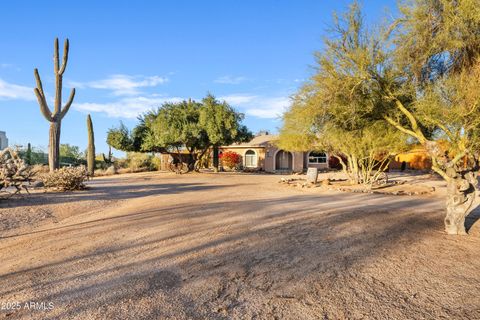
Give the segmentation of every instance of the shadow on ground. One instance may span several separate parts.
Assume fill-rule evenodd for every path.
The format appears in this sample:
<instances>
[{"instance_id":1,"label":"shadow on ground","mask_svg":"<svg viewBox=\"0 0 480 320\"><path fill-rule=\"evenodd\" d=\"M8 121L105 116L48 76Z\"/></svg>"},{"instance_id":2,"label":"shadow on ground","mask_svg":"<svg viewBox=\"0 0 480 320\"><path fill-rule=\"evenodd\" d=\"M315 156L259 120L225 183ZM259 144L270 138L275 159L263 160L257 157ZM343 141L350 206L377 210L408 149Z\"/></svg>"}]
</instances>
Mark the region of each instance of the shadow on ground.
<instances>
[{"instance_id":1,"label":"shadow on ground","mask_svg":"<svg viewBox=\"0 0 480 320\"><path fill-rule=\"evenodd\" d=\"M44 319L97 318L147 319L152 318L194 318L227 319L235 318L280 319L396 318L469 318L480 304L478 294L479 278L473 272L480 267L480 262L471 255L473 245L478 245L478 237L461 242L442 235L442 213L418 210L426 200L414 198L382 197L355 195L338 194L326 196L299 194L294 196L249 200L223 199L200 204L185 203L137 211L23 235L34 237L34 248L48 248L60 244L66 248L78 245L79 251L29 267L0 275L0 293L2 297L23 296L23 301L54 301L56 309L40 314ZM145 191L135 191L133 196L154 194L158 192L189 192L208 187L215 191L215 186L181 184L170 190L161 183ZM23 310L10 315L15 317L36 318L38 314ZM462 291L456 292L449 291L452 276ZM131 196L125 189L113 189L126 197ZM461 261L460 267L452 268L451 261ZM95 245L79 246L89 242Z\"/></svg>"}]
</instances>

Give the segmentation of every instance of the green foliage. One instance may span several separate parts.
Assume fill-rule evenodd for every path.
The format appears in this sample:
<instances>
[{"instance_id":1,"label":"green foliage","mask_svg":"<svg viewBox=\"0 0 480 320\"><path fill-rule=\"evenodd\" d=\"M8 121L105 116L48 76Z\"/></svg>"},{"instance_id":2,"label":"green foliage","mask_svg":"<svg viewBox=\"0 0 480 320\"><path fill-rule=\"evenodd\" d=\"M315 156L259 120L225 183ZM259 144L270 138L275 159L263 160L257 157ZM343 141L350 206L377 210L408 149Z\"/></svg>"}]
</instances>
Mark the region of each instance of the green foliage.
<instances>
[{"instance_id":1,"label":"green foliage","mask_svg":"<svg viewBox=\"0 0 480 320\"><path fill-rule=\"evenodd\" d=\"M83 153L81 152L79 147L68 144L61 144L60 147L60 163L66 163L70 164L77 165L83 162L84 164L84 159L85 157Z\"/></svg>"},{"instance_id":2,"label":"green foliage","mask_svg":"<svg viewBox=\"0 0 480 320\"><path fill-rule=\"evenodd\" d=\"M294 97L291 108L284 114L284 125L280 132L279 146L284 149L296 151L305 151L313 149L324 150L341 160L343 154L348 160L348 164L341 161L345 170L353 182L370 184L375 181L370 178L374 169L380 171L385 169L391 155L402 150L406 142L405 136L387 124L382 114L393 107L393 103L379 94L381 84L368 78L373 64L386 77L390 76L391 70L387 64L388 60L382 49L381 42L374 37L372 32L366 29L363 23L358 5L354 2L349 12L341 18L336 18L336 23L331 38L325 41L325 53L316 53L318 65L316 74L304 85Z\"/></svg>"},{"instance_id":3,"label":"green foliage","mask_svg":"<svg viewBox=\"0 0 480 320\"><path fill-rule=\"evenodd\" d=\"M391 152L396 149L394 142L402 139L400 133L421 144L431 157L433 170L447 181L447 212L445 220L446 231L450 234L465 234L465 217L474 207L479 197L476 193L480 168L480 39L480 4L478 0L414 0L403 2L400 7L401 17L385 30L368 30L363 23L358 6L355 2L343 19L338 19L334 29L326 43L326 50L318 56L318 68L316 73L297 96L291 109L285 116L285 126L281 133L285 145L290 145L304 135L307 145L317 143L325 145L333 151L337 149L347 156L349 169L364 182L375 161L358 160L359 155L377 161L382 149ZM302 119L306 119L305 126L301 126Z\"/></svg>"},{"instance_id":4,"label":"green foliage","mask_svg":"<svg viewBox=\"0 0 480 320\"><path fill-rule=\"evenodd\" d=\"M208 139L205 132L199 122L201 104L191 100L174 103L165 103L158 110L148 113L143 117L145 124L149 129L151 133L146 135L141 149L148 150L160 145L165 148L175 148L184 146L190 152L205 148L208 143Z\"/></svg>"},{"instance_id":5,"label":"green foliage","mask_svg":"<svg viewBox=\"0 0 480 320\"><path fill-rule=\"evenodd\" d=\"M107 135L107 144L112 147L118 150L127 151L133 151L133 142L128 129L125 125L121 122L118 128L112 128L108 130Z\"/></svg>"},{"instance_id":6,"label":"green foliage","mask_svg":"<svg viewBox=\"0 0 480 320\"><path fill-rule=\"evenodd\" d=\"M392 125L421 142L432 157L433 169L448 181L450 177L447 173L448 168L455 167L458 172L478 169L480 142L480 108L480 59L480 6L477 0L448 1L444 0L416 0L401 6L402 17L397 21L397 27L393 35L393 42L397 45L391 50L396 59L393 63L399 74L395 84L396 90L382 91L384 95L396 102L397 117L387 113L387 118ZM430 137L420 128L427 128L433 133ZM409 102L401 98L405 93L409 93ZM398 115L406 120L401 122Z\"/></svg>"},{"instance_id":7,"label":"green foliage","mask_svg":"<svg viewBox=\"0 0 480 320\"><path fill-rule=\"evenodd\" d=\"M199 120L200 127L204 130L209 141L209 144L218 146L223 145L228 145L234 142L242 142L251 140L253 137L252 133L244 126L239 124L244 120L244 115L236 112L233 108L224 101L222 102L218 101L213 95L209 94L202 100L202 105L200 109Z\"/></svg>"},{"instance_id":8,"label":"green foliage","mask_svg":"<svg viewBox=\"0 0 480 320\"><path fill-rule=\"evenodd\" d=\"M153 156L151 159L151 169L154 170L161 170L161 165L162 163L161 158L157 157L158 156Z\"/></svg>"},{"instance_id":9,"label":"green foliage","mask_svg":"<svg viewBox=\"0 0 480 320\"><path fill-rule=\"evenodd\" d=\"M395 23L400 27L395 29L396 33L394 40L396 46L394 52L399 68L407 71L406 75L419 81L429 81L450 71L459 72L478 63L477 59L480 54L480 3L476 0L460 0L456 1L446 0L413 0L415 1L403 2L400 6L402 17Z\"/></svg>"},{"instance_id":10,"label":"green foliage","mask_svg":"<svg viewBox=\"0 0 480 320\"><path fill-rule=\"evenodd\" d=\"M33 147L29 144L28 143L26 148L23 146L19 146L17 149L18 156L23 159L26 163L31 165L42 164L48 164L48 157L46 153L42 149L37 147Z\"/></svg>"},{"instance_id":11,"label":"green foliage","mask_svg":"<svg viewBox=\"0 0 480 320\"><path fill-rule=\"evenodd\" d=\"M149 154L136 152L128 152L127 155L127 159L128 165L132 172L134 172L149 171L154 169L152 164L152 160L153 156Z\"/></svg>"},{"instance_id":12,"label":"green foliage","mask_svg":"<svg viewBox=\"0 0 480 320\"><path fill-rule=\"evenodd\" d=\"M117 128L109 129L107 143L114 148L125 151L148 152L178 152L185 150L189 153L188 168L193 169L196 163L206 152L210 147L244 141L251 139L252 135L241 123L243 119L243 114L238 113L225 102L220 102L213 96L209 94L200 103L192 100L186 100L179 102L167 102L157 109L146 113L139 118L139 123L131 132L122 124Z\"/></svg>"}]
</instances>

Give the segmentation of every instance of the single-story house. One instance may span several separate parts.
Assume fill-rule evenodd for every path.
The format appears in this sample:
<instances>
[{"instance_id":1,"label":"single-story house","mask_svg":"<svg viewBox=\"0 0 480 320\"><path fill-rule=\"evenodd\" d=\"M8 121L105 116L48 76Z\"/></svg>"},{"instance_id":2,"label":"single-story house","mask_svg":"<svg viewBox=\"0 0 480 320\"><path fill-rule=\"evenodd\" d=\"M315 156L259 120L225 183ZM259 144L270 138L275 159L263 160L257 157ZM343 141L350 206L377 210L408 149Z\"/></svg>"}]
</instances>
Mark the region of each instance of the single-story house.
<instances>
[{"instance_id":1,"label":"single-story house","mask_svg":"<svg viewBox=\"0 0 480 320\"><path fill-rule=\"evenodd\" d=\"M279 149L274 143L278 136L269 134L266 131L254 137L251 141L244 143L234 144L227 146L223 146L218 149L220 153L228 151L237 152L242 158L242 165L245 169L254 171L255 170L274 173L297 172L302 172L311 167L322 169L329 169L329 158L327 153L315 151L303 152L291 152Z\"/></svg>"}]
</instances>

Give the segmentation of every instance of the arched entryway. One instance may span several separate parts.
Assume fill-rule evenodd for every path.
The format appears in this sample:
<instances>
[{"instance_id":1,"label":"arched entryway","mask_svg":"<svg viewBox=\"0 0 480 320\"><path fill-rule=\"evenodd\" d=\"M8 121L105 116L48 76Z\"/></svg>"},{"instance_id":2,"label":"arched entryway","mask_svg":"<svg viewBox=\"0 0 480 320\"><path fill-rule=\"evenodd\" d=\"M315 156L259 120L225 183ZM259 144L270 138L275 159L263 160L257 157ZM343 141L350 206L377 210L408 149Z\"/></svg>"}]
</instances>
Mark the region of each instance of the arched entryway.
<instances>
[{"instance_id":1,"label":"arched entryway","mask_svg":"<svg viewBox=\"0 0 480 320\"><path fill-rule=\"evenodd\" d=\"M287 151L281 150L279 150L276 155L275 160L275 170L278 171L292 171L293 166L293 158L292 153Z\"/></svg>"}]
</instances>

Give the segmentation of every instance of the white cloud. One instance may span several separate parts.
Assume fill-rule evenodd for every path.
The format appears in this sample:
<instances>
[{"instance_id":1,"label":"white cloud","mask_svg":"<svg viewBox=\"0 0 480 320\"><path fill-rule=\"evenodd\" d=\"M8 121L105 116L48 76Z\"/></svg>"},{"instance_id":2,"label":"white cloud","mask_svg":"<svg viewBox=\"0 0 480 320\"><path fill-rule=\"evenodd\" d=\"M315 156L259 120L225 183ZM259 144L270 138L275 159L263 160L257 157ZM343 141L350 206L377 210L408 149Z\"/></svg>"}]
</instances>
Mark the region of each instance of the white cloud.
<instances>
[{"instance_id":1,"label":"white cloud","mask_svg":"<svg viewBox=\"0 0 480 320\"><path fill-rule=\"evenodd\" d=\"M247 80L247 78L242 76L234 77L228 75L226 76L222 76L214 80L215 83L224 84L239 84Z\"/></svg>"},{"instance_id":2,"label":"white cloud","mask_svg":"<svg viewBox=\"0 0 480 320\"><path fill-rule=\"evenodd\" d=\"M141 96L137 97L126 97L114 102L104 103L74 103L73 107L77 110L87 113L90 112L99 112L107 114L108 117L123 118L130 118L135 119L141 114L154 108L158 107L165 102L175 102L182 101L182 98L174 97L164 97L152 96L146 97Z\"/></svg>"},{"instance_id":3,"label":"white cloud","mask_svg":"<svg viewBox=\"0 0 480 320\"><path fill-rule=\"evenodd\" d=\"M9 83L1 79L0 80L0 100L26 100L30 101L31 100L35 100L35 96L32 88L24 86Z\"/></svg>"},{"instance_id":4,"label":"white cloud","mask_svg":"<svg viewBox=\"0 0 480 320\"><path fill-rule=\"evenodd\" d=\"M234 94L232 95L228 95L219 97L218 99L220 100L224 100L230 104L235 105L242 105L247 104L251 102L258 97L254 95L238 94Z\"/></svg>"},{"instance_id":5,"label":"white cloud","mask_svg":"<svg viewBox=\"0 0 480 320\"><path fill-rule=\"evenodd\" d=\"M111 90L115 96L129 95L135 95L140 94L139 88L148 87L155 87L161 84L168 82L168 78L164 77L156 76L134 76L119 74L115 75L112 75L105 79L98 80L87 82L70 82L71 86L79 88L87 88Z\"/></svg>"},{"instance_id":6,"label":"white cloud","mask_svg":"<svg viewBox=\"0 0 480 320\"><path fill-rule=\"evenodd\" d=\"M218 98L221 100L225 100L230 104L236 107L240 108L248 115L266 119L278 118L284 113L290 104L290 98L285 96L271 97L259 96L243 94L239 94L235 95L229 95Z\"/></svg>"}]
</instances>

